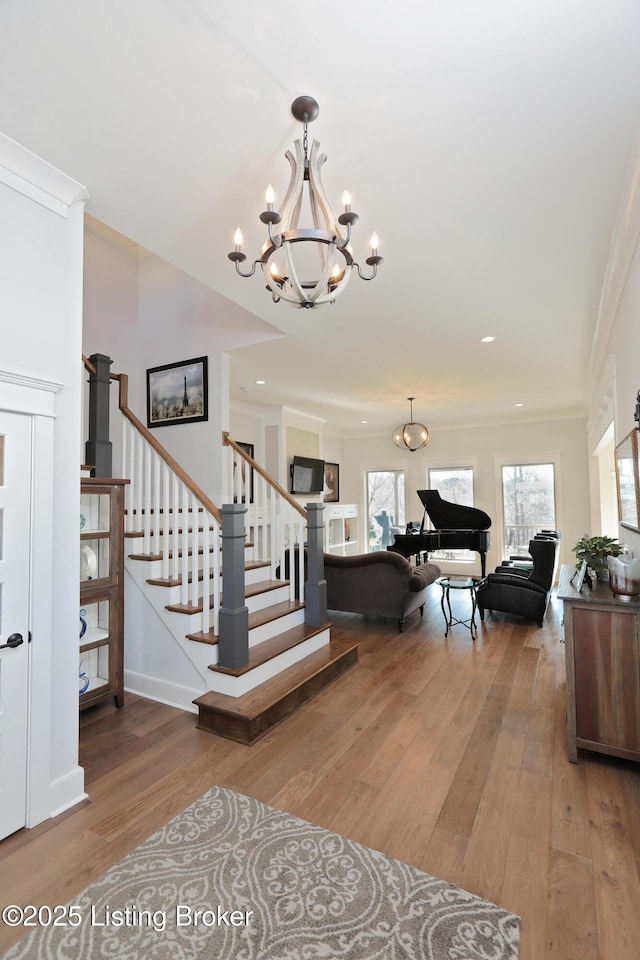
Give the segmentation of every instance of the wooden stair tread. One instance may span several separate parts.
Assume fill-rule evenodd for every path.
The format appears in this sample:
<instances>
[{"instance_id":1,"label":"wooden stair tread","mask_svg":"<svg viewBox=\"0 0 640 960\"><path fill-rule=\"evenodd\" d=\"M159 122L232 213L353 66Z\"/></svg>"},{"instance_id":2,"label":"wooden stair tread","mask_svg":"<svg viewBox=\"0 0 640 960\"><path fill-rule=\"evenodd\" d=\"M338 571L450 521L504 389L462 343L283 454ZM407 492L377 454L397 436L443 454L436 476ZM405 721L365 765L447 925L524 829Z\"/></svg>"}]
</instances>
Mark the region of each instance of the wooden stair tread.
<instances>
[{"instance_id":1,"label":"wooden stair tread","mask_svg":"<svg viewBox=\"0 0 640 960\"><path fill-rule=\"evenodd\" d=\"M256 628L288 614L304 608L305 604L299 600L287 600L249 613L249 630Z\"/></svg>"},{"instance_id":2,"label":"wooden stair tread","mask_svg":"<svg viewBox=\"0 0 640 960\"><path fill-rule=\"evenodd\" d=\"M140 538L144 537L144 531L134 531L125 529L124 534L124 538ZM177 533L177 535L181 537L185 532L181 526L177 531L170 529L166 532L168 536L172 536ZM155 530L149 530L149 537L160 536L165 536L165 529L161 529L156 532ZM191 536L194 532L194 528L190 526L186 528L187 535ZM198 526L195 530L198 534L203 532L203 526ZM215 525L210 524L208 528L210 532L216 530Z\"/></svg>"},{"instance_id":3,"label":"wooden stair tread","mask_svg":"<svg viewBox=\"0 0 640 960\"><path fill-rule=\"evenodd\" d=\"M181 577L177 579L167 578L151 578L146 580L147 584L170 587L179 586L183 583ZM245 572L271 566L268 561L251 561L244 565ZM209 579L213 579L215 575L214 570L209 570ZM198 581L203 581L203 573L199 570ZM192 583L193 579L192 574L188 574L188 583ZM219 570L219 577L223 572Z\"/></svg>"},{"instance_id":4,"label":"wooden stair tread","mask_svg":"<svg viewBox=\"0 0 640 960\"><path fill-rule=\"evenodd\" d=\"M134 516L155 515L156 513L159 515L168 515L181 514L185 513L184 509L180 507L176 510L175 508L171 507L167 509L161 508L157 511L152 506L148 511L143 508L139 509L135 508L124 510L125 516ZM200 505L195 512L199 514L204 512L204 508ZM192 508L188 507L186 512L190 514L194 512Z\"/></svg>"},{"instance_id":5,"label":"wooden stair tread","mask_svg":"<svg viewBox=\"0 0 640 960\"><path fill-rule=\"evenodd\" d=\"M358 642L331 641L326 646L306 657L271 680L267 681L241 697L234 697L210 691L193 701L199 708L198 728L250 746L357 662Z\"/></svg>"},{"instance_id":6,"label":"wooden stair tread","mask_svg":"<svg viewBox=\"0 0 640 960\"><path fill-rule=\"evenodd\" d=\"M137 554L128 554L128 559L151 562L152 561L158 561L163 559L162 553L155 553L145 554L141 553ZM262 561L253 561L246 562L258 566L268 566L270 561L266 560ZM200 546L197 552L199 556L203 556L204 550ZM208 552L212 555L215 551L215 547L210 546ZM168 559L173 560L173 551L169 550ZM178 558L182 559L183 553L182 548L178 552ZM193 552L190 547L187 552L187 556L191 557ZM246 543L244 548L249 548L254 545L250 543ZM129 536L142 536L138 534L129 534ZM247 564L245 564L245 569L247 569Z\"/></svg>"},{"instance_id":7,"label":"wooden stair tread","mask_svg":"<svg viewBox=\"0 0 640 960\"><path fill-rule=\"evenodd\" d=\"M259 595L259 594L276 590L288 585L288 581L282 580L270 580L246 585L245 590L245 598ZM196 606L190 603L184 604L169 604L164 608L170 611L179 613L190 614L198 613L202 612L203 606L201 601ZM210 599L210 608L213 608L213 598Z\"/></svg>"},{"instance_id":8,"label":"wooden stair tread","mask_svg":"<svg viewBox=\"0 0 640 960\"><path fill-rule=\"evenodd\" d=\"M271 605L258 611L253 611L249 612L249 630L256 628L283 617L290 613L295 612L304 608L305 604L297 600L292 601L284 601L280 603ZM206 632L198 631L187 635L187 639L193 640L197 642L207 643L212 645L218 643L218 636L214 633L213 628Z\"/></svg>"},{"instance_id":9,"label":"wooden stair tread","mask_svg":"<svg viewBox=\"0 0 640 960\"><path fill-rule=\"evenodd\" d=\"M319 626L312 626L305 624L297 625L284 631L279 634L249 648L249 662L241 668L233 669L220 666L216 664L208 666L211 671L233 676L241 676L298 645L308 639L330 628L331 623L327 622Z\"/></svg>"}]
</instances>

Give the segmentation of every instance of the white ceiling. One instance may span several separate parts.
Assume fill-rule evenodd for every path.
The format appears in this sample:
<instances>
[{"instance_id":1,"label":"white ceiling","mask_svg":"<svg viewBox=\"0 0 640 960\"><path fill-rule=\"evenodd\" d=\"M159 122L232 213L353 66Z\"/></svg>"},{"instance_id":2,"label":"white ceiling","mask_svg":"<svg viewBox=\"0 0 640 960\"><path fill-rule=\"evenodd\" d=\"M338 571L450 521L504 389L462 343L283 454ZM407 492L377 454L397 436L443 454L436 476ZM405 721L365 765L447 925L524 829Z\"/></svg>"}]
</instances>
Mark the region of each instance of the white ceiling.
<instances>
[{"instance_id":1,"label":"white ceiling","mask_svg":"<svg viewBox=\"0 0 640 960\"><path fill-rule=\"evenodd\" d=\"M633 0L361 0L312 4L282 0L275 4L174 0L0 0L0 130L83 183L90 193L87 212L274 325L277 338L233 353L232 397L252 403L281 403L325 419L328 431L346 437L389 431L408 415L407 397L415 395L414 414L434 428L464 423L579 414L585 410L585 375L611 239L633 147L640 103L640 3ZM258 218L269 181L281 199L289 179L285 152L302 131L290 114L290 103L301 93L316 97L321 113L309 131L327 153L324 183L337 208L346 187L361 218L352 238L357 258L365 260L371 230L377 230L385 262L371 284L354 279L336 304L308 312L272 302L259 276L241 281L227 258L236 226L242 226L248 254L257 255L264 233Z\"/></svg>"}]
</instances>

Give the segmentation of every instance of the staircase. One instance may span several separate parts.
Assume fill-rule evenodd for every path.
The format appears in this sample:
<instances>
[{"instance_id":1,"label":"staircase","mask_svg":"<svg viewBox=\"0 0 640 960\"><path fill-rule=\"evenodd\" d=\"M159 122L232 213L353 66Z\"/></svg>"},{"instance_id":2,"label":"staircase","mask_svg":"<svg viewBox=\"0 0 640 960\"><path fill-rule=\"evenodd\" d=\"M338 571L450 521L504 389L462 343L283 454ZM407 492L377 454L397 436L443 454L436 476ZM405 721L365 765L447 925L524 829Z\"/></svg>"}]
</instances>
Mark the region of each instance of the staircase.
<instances>
[{"instance_id":1,"label":"staircase","mask_svg":"<svg viewBox=\"0 0 640 960\"><path fill-rule=\"evenodd\" d=\"M332 642L326 613L309 615L303 544L314 536L305 511L226 435L222 440L229 448L229 489L233 490L233 477L240 477L239 458L244 458L244 470L254 470L254 502L245 508L241 502L220 511L126 406L126 375L110 375L120 381L120 407L123 417L121 476L129 478L125 524L125 568L131 580L173 640L162 648L162 671L171 674L173 656L177 670L185 655L196 670L202 692L193 699L199 728L250 746L357 661L357 643ZM244 526L243 544L224 528L230 513ZM145 636L147 670L153 673L153 647ZM241 570L239 585L228 565ZM232 633L231 648L225 638L228 622ZM290 560L295 576L284 579ZM225 609L224 594L231 598L231 606ZM127 637L127 647L140 638ZM238 634L237 622L247 625Z\"/></svg>"}]
</instances>

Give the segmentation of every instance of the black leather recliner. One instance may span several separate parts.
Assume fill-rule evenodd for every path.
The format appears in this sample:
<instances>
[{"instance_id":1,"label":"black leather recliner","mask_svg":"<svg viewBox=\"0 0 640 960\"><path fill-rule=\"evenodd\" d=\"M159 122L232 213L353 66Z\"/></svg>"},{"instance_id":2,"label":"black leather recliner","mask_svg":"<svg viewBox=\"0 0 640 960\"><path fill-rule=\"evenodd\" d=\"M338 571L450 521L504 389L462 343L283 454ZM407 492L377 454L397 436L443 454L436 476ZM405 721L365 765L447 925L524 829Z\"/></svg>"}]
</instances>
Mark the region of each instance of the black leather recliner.
<instances>
[{"instance_id":1,"label":"black leather recliner","mask_svg":"<svg viewBox=\"0 0 640 960\"><path fill-rule=\"evenodd\" d=\"M531 571L514 567L498 567L494 573L488 575L484 583L478 588L477 599L481 620L484 620L484 610L505 612L518 615L534 621L541 627L553 583L558 539L532 539L529 544L529 550L533 563Z\"/></svg>"}]
</instances>

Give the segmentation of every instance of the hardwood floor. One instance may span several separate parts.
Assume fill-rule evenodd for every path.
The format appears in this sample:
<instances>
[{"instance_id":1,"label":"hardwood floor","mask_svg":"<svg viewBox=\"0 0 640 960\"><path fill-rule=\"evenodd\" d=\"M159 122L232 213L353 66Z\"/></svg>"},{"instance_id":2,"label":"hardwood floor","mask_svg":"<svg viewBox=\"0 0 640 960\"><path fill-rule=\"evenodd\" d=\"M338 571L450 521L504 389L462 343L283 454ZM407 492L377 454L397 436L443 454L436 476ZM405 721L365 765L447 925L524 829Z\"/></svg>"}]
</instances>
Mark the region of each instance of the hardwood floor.
<instances>
[{"instance_id":1,"label":"hardwood floor","mask_svg":"<svg viewBox=\"0 0 640 960\"><path fill-rule=\"evenodd\" d=\"M393 622L336 614L333 637L361 637L360 663L250 749L195 729L193 716L128 694L123 711L103 703L81 717L81 757L89 800L53 821L16 834L0 844L0 904L63 904L214 783L225 786L338 832L487 898L522 916L521 960L635 960L640 954L640 764L580 752L577 766L566 757L564 662L559 602L551 606L542 629L505 617L485 622L474 645L466 628L458 627L444 640L438 590L433 589L423 622L412 616L401 635ZM21 931L0 926L0 952L20 938Z\"/></svg>"}]
</instances>

